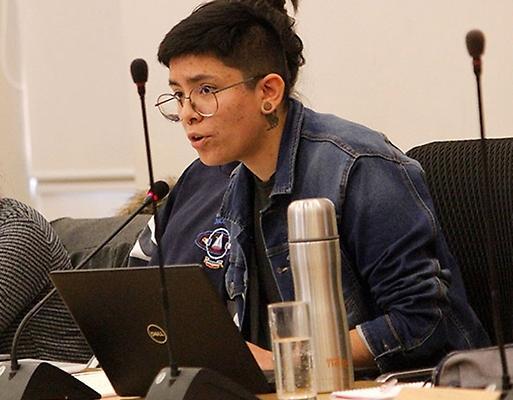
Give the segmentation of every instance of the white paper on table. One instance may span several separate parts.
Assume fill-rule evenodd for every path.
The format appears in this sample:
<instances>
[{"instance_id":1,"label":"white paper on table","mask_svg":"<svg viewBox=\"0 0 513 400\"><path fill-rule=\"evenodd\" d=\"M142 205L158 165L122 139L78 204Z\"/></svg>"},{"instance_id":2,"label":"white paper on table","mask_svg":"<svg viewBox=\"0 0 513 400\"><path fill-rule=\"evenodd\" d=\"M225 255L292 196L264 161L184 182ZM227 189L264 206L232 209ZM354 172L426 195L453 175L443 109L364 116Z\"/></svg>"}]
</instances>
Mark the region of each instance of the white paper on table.
<instances>
[{"instance_id":1,"label":"white paper on table","mask_svg":"<svg viewBox=\"0 0 513 400\"><path fill-rule=\"evenodd\" d=\"M102 398L105 397L116 396L115 391L103 370L99 369L98 370L88 371L77 373L73 375L76 378L100 394L101 394Z\"/></svg>"},{"instance_id":2,"label":"white paper on table","mask_svg":"<svg viewBox=\"0 0 513 400\"><path fill-rule=\"evenodd\" d=\"M23 359L19 360L19 362L23 362L25 361L29 362L42 363L42 362L50 364L71 374L83 371L86 367L86 364L85 364L66 362L51 361L38 359L34 359L26 358L27 359Z\"/></svg>"},{"instance_id":3,"label":"white paper on table","mask_svg":"<svg viewBox=\"0 0 513 400\"><path fill-rule=\"evenodd\" d=\"M331 399L350 400L392 400L399 395L402 387L431 387L423 382L412 382L414 383L396 384L384 384L378 387L338 391L331 393Z\"/></svg>"}]
</instances>

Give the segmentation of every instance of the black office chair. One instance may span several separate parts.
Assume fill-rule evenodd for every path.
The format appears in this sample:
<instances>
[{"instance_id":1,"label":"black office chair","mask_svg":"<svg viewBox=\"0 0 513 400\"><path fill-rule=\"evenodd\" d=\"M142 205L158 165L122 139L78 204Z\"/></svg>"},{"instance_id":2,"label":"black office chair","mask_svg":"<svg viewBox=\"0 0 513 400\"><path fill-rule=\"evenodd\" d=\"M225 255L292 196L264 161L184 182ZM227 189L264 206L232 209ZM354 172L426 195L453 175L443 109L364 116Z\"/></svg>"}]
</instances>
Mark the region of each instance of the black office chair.
<instances>
[{"instance_id":1,"label":"black office chair","mask_svg":"<svg viewBox=\"0 0 513 400\"><path fill-rule=\"evenodd\" d=\"M68 252L70 256L72 264L76 266L84 259L101 243L125 221L127 217L123 216L113 216L115 217L97 218L72 218L66 217L54 220L51 224ZM129 254L137 239L139 234L146 225L151 215L143 214L137 216L115 237L90 260L86 264L83 268L109 268L126 267L128 262Z\"/></svg>"},{"instance_id":2,"label":"black office chair","mask_svg":"<svg viewBox=\"0 0 513 400\"><path fill-rule=\"evenodd\" d=\"M487 245L482 201L479 194L479 183L483 169L480 152L480 140L433 142L413 148L407 152L408 156L417 160L423 166L439 219L450 249L458 261L466 288L469 301L490 337L495 343L495 333L493 325L490 290L488 284L488 268L485 251ZM494 219L490 225L495 230L497 240L496 244L498 276L500 287L500 305L503 324L505 343L513 342L513 137L503 139L488 139L487 143L490 171L492 211Z\"/></svg>"}]
</instances>

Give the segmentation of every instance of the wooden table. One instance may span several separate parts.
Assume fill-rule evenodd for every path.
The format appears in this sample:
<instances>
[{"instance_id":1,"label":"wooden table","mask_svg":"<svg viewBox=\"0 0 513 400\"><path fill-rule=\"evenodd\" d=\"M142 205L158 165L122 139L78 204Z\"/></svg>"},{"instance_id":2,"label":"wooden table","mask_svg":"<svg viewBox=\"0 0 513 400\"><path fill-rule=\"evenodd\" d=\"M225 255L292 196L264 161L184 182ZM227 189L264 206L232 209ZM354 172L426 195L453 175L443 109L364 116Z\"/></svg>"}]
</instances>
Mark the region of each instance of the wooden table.
<instances>
[{"instance_id":1,"label":"wooden table","mask_svg":"<svg viewBox=\"0 0 513 400\"><path fill-rule=\"evenodd\" d=\"M115 396L117 397L108 397L103 399L114 400L142 400L142 398L136 397L119 397ZM276 394L267 394L263 395L258 395L257 397L262 400L277 400ZM317 395L317 400L329 400L330 398L330 394L319 394L321 395Z\"/></svg>"},{"instance_id":2,"label":"wooden table","mask_svg":"<svg viewBox=\"0 0 513 400\"><path fill-rule=\"evenodd\" d=\"M355 388L362 388L378 386L378 384L374 381L356 381L354 387ZM257 395L258 398L262 400L277 400L276 394L265 394L261 395ZM141 400L143 398L135 397L121 397L115 396L117 397L108 397L104 399L113 400L137 400L137 399ZM317 400L330 400L330 393L326 393L317 395Z\"/></svg>"},{"instance_id":3,"label":"wooden table","mask_svg":"<svg viewBox=\"0 0 513 400\"><path fill-rule=\"evenodd\" d=\"M258 398L262 400L276 400L278 399L276 395L277 394L268 394L264 395L259 395ZM321 394L317 395L317 400L328 400L330 399L330 395L329 393L327 394Z\"/></svg>"}]
</instances>

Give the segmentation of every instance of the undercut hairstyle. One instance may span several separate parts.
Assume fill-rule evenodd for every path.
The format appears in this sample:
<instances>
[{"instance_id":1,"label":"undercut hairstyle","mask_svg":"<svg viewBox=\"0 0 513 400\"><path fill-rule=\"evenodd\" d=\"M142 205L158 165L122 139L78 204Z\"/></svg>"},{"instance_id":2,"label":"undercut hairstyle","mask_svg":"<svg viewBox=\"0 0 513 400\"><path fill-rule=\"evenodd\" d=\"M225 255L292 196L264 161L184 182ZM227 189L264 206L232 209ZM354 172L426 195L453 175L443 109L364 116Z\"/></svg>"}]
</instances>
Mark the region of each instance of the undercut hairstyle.
<instances>
[{"instance_id":1,"label":"undercut hairstyle","mask_svg":"<svg viewBox=\"0 0 513 400\"><path fill-rule=\"evenodd\" d=\"M279 74L285 82L285 98L288 98L296 82L299 68L305 63L303 55L303 43L294 30L295 20L286 13L285 0L215 0L197 7L191 15L180 22L169 31L159 46L158 55L159 62L168 67L172 60L179 57L191 55L211 55L223 62L226 66L240 70L245 78L273 73ZM298 5L298 0L293 0L292 5L296 12Z\"/></svg>"}]
</instances>

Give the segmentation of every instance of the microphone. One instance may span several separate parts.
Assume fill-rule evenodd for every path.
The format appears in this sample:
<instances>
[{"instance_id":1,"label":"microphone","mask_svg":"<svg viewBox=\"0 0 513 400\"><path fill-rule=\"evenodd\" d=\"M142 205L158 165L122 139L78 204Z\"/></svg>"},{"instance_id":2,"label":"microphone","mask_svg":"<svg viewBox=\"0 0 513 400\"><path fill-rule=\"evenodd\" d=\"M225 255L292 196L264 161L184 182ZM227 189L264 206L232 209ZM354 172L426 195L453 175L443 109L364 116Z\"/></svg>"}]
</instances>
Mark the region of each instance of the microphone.
<instances>
[{"instance_id":1,"label":"microphone","mask_svg":"<svg viewBox=\"0 0 513 400\"><path fill-rule=\"evenodd\" d=\"M17 355L18 343L24 328L47 302L57 291L54 286L24 317L17 328L12 342L10 362L4 362L0 364L0 400L21 400L74 399L87 400L100 398L101 395L65 371L46 362L32 361L19 362ZM163 181L159 181L152 186L142 204L110 235L92 251L73 269L77 270L83 267L145 208L148 204L159 200L166 196L169 191L169 185Z\"/></svg>"},{"instance_id":2,"label":"microphone","mask_svg":"<svg viewBox=\"0 0 513 400\"><path fill-rule=\"evenodd\" d=\"M144 97L145 93L145 84L148 78L148 68L145 59L134 59L130 66L132 78L134 82L137 86L139 95Z\"/></svg>"},{"instance_id":3,"label":"microphone","mask_svg":"<svg viewBox=\"0 0 513 400\"><path fill-rule=\"evenodd\" d=\"M130 67L132 78L137 87L141 105L141 111L143 119L143 128L145 143L146 156L150 187L152 187L154 179L149 133L147 121L144 86L147 80L148 74L148 69L146 61L141 58L132 60ZM168 332L170 331L169 313L170 309L164 272L162 250L160 243L162 235L159 221L157 217L157 211L156 202L153 202L153 213L155 228L155 236L157 252L157 257L159 264L159 272L161 289L162 309L164 319L164 323ZM178 376L179 372L172 353L172 348L170 342L167 342L168 360L170 364L171 377Z\"/></svg>"},{"instance_id":4,"label":"microphone","mask_svg":"<svg viewBox=\"0 0 513 400\"><path fill-rule=\"evenodd\" d=\"M480 155L483 163L484 173L480 181L481 185L480 194L483 204L485 216L485 228L488 251L486 253L486 257L490 272L489 279L489 284L491 293L492 313L495 336L499 352L502 371L502 399L513 399L513 394L504 344L503 329L500 311L498 273L496 261L496 232L490 225L494 219L492 211L492 206L490 194L491 188L488 155L484 124L480 78L481 70L481 56L484 52L485 42L484 34L479 30L470 30L466 36L466 44L469 55L472 57L473 61L474 72L476 80L478 105L480 128Z\"/></svg>"},{"instance_id":5,"label":"microphone","mask_svg":"<svg viewBox=\"0 0 513 400\"><path fill-rule=\"evenodd\" d=\"M481 58L480 58L484 51L485 43L485 39L483 33L479 30L472 30L467 33L466 38L466 43L467 49L470 55L473 59L474 73L479 76L481 72Z\"/></svg>"},{"instance_id":6,"label":"microphone","mask_svg":"<svg viewBox=\"0 0 513 400\"><path fill-rule=\"evenodd\" d=\"M238 384L216 372L206 368L179 368L173 355L170 331L170 309L167 285L163 260L161 243L162 233L159 219L157 217L156 203L153 201L153 212L155 227L155 235L160 284L163 317L168 339L166 343L169 366L162 369L155 378L145 398L147 400L162 400L166 399L183 400L258 400L255 396ZM153 171L150 142L147 121L145 99L145 85L148 75L148 69L146 61L140 58L132 61L130 68L133 81L136 85L140 99L146 150L147 164L150 184L152 188L153 176Z\"/></svg>"},{"instance_id":7,"label":"microphone","mask_svg":"<svg viewBox=\"0 0 513 400\"><path fill-rule=\"evenodd\" d=\"M140 98L142 118L143 118L143 127L145 142L145 146L150 187L153 187L154 179L152 161L151 150L147 120L145 100L145 87L148 77L148 67L146 62L143 58L133 59L130 68L132 78L137 87L138 93ZM157 224L156 217L155 219L155 224ZM155 207L153 211L157 211Z\"/></svg>"}]
</instances>

